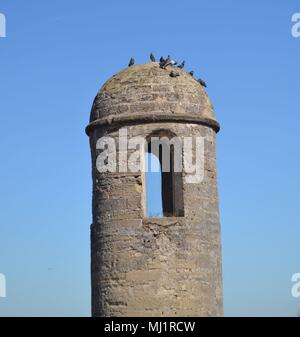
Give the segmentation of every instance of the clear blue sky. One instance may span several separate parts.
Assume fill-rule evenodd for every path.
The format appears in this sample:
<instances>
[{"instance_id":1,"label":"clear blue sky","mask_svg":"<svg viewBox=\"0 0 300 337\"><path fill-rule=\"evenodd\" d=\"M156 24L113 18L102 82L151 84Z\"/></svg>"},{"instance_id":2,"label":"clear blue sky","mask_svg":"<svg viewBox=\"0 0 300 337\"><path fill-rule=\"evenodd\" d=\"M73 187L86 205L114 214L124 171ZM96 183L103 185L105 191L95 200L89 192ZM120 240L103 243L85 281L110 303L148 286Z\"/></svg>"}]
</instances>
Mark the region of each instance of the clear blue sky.
<instances>
[{"instance_id":1,"label":"clear blue sky","mask_svg":"<svg viewBox=\"0 0 300 337\"><path fill-rule=\"evenodd\" d=\"M0 232L0 273L5 273L7 280L7 299L0 298L0 315L36 315L61 316L90 314L89 248L89 228L91 221L91 169L88 139L84 132L93 98L105 80L126 66L130 57L134 56L138 63L146 62L151 50L158 56L169 54L179 60L185 59L189 68L205 79L222 129L218 136L218 160L222 237L225 315L297 315L300 310L300 299L291 298L291 275L300 271L299 158L300 88L300 40L291 36L291 15L300 11L300 0L264 0L242 1L236 0L150 1L57 1L22 1L0 0L0 12L7 16L7 38L0 39L0 149L1 153Z\"/></svg>"}]
</instances>

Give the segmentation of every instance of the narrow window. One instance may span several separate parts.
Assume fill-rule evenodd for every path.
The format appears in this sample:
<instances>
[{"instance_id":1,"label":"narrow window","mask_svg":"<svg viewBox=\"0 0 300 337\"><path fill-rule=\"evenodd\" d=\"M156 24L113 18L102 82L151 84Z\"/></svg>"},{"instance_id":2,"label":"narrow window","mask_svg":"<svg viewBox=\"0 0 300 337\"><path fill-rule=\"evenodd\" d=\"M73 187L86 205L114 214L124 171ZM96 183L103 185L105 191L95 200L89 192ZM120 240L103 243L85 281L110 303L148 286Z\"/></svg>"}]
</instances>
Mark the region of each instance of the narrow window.
<instances>
[{"instance_id":1,"label":"narrow window","mask_svg":"<svg viewBox=\"0 0 300 337\"><path fill-rule=\"evenodd\" d=\"M147 217L163 217L162 196L162 179L160 161L155 155L150 152L146 152L146 199Z\"/></svg>"},{"instance_id":2,"label":"narrow window","mask_svg":"<svg viewBox=\"0 0 300 337\"><path fill-rule=\"evenodd\" d=\"M183 197L182 172L175 172L175 160L182 160L181 156L174 156L175 150L173 144L170 144L169 139L164 134L164 140L159 140L159 144L153 148L153 143L149 141L146 153L146 208L147 217L180 217L184 216Z\"/></svg>"}]
</instances>

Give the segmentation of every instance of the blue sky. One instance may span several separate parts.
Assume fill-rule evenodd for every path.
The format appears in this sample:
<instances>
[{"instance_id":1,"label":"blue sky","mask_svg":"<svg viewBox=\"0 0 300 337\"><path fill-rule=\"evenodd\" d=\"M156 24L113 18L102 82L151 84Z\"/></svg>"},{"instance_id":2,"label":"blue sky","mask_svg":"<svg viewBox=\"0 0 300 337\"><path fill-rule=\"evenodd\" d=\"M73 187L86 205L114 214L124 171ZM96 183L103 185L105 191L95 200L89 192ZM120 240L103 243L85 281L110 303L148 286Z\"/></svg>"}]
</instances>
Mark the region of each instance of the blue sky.
<instances>
[{"instance_id":1,"label":"blue sky","mask_svg":"<svg viewBox=\"0 0 300 337\"><path fill-rule=\"evenodd\" d=\"M5 14L7 22L7 38L0 38L0 149L2 158L0 168L1 179L0 208L0 272L7 276L7 299L0 298L0 315L51 316L90 315L89 244L89 228L91 220L91 169L88 139L84 132L93 98L105 80L126 66L132 55L138 63L145 63L151 50L158 56L169 54L179 60L185 59L187 67L206 80L221 128L218 138L218 166L221 215L225 314L229 316L262 315L277 315L294 316L300 313L300 300L291 297L291 275L300 271L300 221L299 212L300 166L299 149L300 39L291 37L292 15L300 10L300 0L266 0L240 1L236 0L141 1L29 1L0 1L0 13Z\"/></svg>"}]
</instances>

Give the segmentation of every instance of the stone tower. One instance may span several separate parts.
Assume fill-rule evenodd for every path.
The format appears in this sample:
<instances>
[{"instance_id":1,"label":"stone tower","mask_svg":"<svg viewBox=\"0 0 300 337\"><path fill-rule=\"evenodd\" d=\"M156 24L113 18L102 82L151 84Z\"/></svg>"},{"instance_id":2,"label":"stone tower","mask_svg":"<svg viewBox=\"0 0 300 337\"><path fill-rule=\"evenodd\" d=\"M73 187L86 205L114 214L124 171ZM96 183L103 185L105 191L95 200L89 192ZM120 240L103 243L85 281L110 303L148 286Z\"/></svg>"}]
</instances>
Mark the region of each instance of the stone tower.
<instances>
[{"instance_id":1,"label":"stone tower","mask_svg":"<svg viewBox=\"0 0 300 337\"><path fill-rule=\"evenodd\" d=\"M223 315L220 231L216 167L216 134L219 130L212 105L203 87L191 76L181 69L175 69L181 76L174 78L170 76L171 69L162 70L156 62L136 65L125 69L108 80L97 94L91 111L90 122L86 129L90 142L92 161L93 193L93 222L91 226L91 266L92 288L92 316L219 316ZM148 140L154 135L201 138L204 144L203 179L191 183L185 179L187 175L185 165L182 173L173 172L165 174L162 180L162 190L165 216L158 218L147 217L145 198L145 175L142 171L134 172L118 169L114 172L100 172L97 166L99 153L98 140L106 136L116 141L116 160L120 157L124 158L124 149L119 146L120 129L126 129L128 139L139 136ZM197 155L192 148L193 158Z\"/></svg>"}]
</instances>

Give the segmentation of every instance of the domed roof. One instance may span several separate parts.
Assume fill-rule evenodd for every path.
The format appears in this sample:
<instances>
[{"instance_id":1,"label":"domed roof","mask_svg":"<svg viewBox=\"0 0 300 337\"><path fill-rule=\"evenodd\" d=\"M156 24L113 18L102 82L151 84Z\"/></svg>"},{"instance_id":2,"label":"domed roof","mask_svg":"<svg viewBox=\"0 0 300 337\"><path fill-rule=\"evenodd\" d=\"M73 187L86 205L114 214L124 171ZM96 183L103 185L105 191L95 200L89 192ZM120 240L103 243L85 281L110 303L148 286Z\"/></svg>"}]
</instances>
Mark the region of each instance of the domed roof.
<instances>
[{"instance_id":1,"label":"domed roof","mask_svg":"<svg viewBox=\"0 0 300 337\"><path fill-rule=\"evenodd\" d=\"M98 125L116 122L120 120L125 121L144 121L159 120L194 122L211 126L217 131L219 130L219 125L216 120L212 104L205 90L191 75L180 69L169 67L166 69L161 69L158 63L154 62L144 64L131 66L126 68L108 80L99 91L94 101L91 113L89 126L87 128L87 133L94 127ZM171 77L170 74L172 70L179 73L179 77Z\"/></svg>"}]
</instances>

